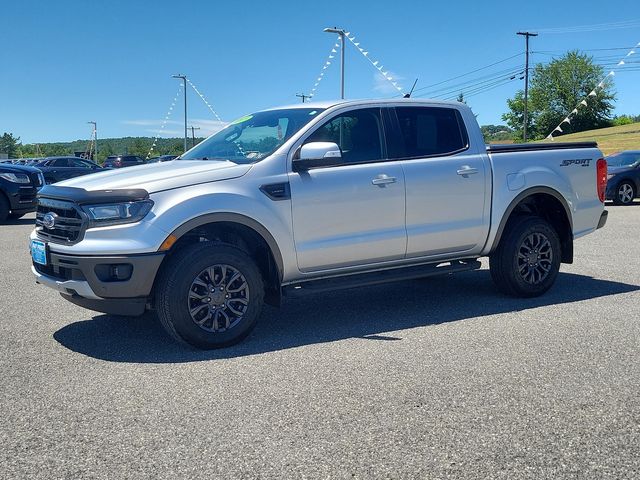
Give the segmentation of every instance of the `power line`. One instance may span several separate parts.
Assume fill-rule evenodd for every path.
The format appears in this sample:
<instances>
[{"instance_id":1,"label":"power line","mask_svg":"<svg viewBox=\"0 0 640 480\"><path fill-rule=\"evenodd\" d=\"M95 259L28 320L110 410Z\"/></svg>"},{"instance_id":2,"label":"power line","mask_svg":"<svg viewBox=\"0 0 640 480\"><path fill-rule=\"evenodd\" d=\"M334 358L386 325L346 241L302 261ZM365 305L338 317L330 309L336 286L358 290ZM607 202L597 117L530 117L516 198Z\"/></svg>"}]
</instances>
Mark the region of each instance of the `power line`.
<instances>
[{"instance_id":1,"label":"power line","mask_svg":"<svg viewBox=\"0 0 640 480\"><path fill-rule=\"evenodd\" d=\"M543 34L555 34L576 33L611 30L616 29L635 28L640 26L640 19L633 19L619 22L612 22L597 24L562 27L542 29L530 29Z\"/></svg>"},{"instance_id":2,"label":"power line","mask_svg":"<svg viewBox=\"0 0 640 480\"><path fill-rule=\"evenodd\" d=\"M446 96L451 95L481 87L491 84L496 81L509 80L515 79L525 72L521 69L513 70L497 75L493 75L481 81L472 82L462 85L458 85L440 89L440 93L432 92L424 93L418 97L421 97L429 96L435 98L442 98Z\"/></svg>"},{"instance_id":3,"label":"power line","mask_svg":"<svg viewBox=\"0 0 640 480\"><path fill-rule=\"evenodd\" d=\"M424 92L418 96L422 97L436 95L443 95L439 92L454 90L457 90L503 77L515 74L523 70L521 66L514 66L510 68L494 72L491 74L473 78L467 81L442 87Z\"/></svg>"},{"instance_id":4,"label":"power line","mask_svg":"<svg viewBox=\"0 0 640 480\"><path fill-rule=\"evenodd\" d=\"M465 73L443 80L439 82L421 87L414 91L420 91L436 86L458 79L486 69L517 57L523 55L522 51L521 53L516 54L501 60L495 62Z\"/></svg>"}]
</instances>

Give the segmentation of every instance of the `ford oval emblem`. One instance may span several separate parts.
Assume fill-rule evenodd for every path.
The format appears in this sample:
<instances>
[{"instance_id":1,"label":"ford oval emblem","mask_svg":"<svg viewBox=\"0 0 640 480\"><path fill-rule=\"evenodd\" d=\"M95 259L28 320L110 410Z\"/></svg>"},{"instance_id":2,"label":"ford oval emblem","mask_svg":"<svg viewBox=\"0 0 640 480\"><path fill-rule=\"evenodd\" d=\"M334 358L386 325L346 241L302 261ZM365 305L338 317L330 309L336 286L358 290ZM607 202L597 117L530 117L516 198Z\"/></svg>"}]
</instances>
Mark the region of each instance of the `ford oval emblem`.
<instances>
[{"instance_id":1,"label":"ford oval emblem","mask_svg":"<svg viewBox=\"0 0 640 480\"><path fill-rule=\"evenodd\" d=\"M42 220L42 224L45 228L49 229L53 229L55 226L58 215L56 213L50 212L46 214L45 214Z\"/></svg>"}]
</instances>

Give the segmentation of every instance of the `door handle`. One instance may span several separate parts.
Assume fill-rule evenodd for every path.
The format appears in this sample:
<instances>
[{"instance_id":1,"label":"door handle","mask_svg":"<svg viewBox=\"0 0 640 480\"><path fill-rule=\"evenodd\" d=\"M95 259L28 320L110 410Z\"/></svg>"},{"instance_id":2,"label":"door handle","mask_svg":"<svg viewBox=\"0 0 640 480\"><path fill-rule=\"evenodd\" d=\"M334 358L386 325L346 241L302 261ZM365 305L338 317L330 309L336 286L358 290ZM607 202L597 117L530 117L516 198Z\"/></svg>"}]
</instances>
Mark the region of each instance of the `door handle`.
<instances>
[{"instance_id":1,"label":"door handle","mask_svg":"<svg viewBox=\"0 0 640 480\"><path fill-rule=\"evenodd\" d=\"M462 166L458 171L457 169L457 174L461 176L467 177L469 175L478 173L478 169L476 168L471 167L467 165Z\"/></svg>"},{"instance_id":2,"label":"door handle","mask_svg":"<svg viewBox=\"0 0 640 480\"><path fill-rule=\"evenodd\" d=\"M381 174L374 178L371 183L375 185L383 187L388 184L394 183L397 181L396 177L389 177L389 176L385 174Z\"/></svg>"}]
</instances>

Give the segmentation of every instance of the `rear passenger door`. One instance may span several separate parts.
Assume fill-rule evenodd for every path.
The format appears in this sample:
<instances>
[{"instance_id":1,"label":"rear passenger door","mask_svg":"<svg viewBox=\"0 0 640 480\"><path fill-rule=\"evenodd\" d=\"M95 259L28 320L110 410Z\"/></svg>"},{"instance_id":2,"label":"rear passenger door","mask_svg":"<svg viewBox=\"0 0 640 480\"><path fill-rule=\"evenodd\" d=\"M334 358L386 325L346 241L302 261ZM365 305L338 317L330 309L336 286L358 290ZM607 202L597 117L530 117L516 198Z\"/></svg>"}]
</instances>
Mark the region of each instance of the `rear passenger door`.
<instances>
[{"instance_id":1,"label":"rear passenger door","mask_svg":"<svg viewBox=\"0 0 640 480\"><path fill-rule=\"evenodd\" d=\"M469 139L461 113L455 108L435 106L397 106L391 111L396 131L390 148L392 155L400 161L405 173L406 193L407 258L442 255L470 255L481 252L488 232L490 204L488 199L490 174L486 152L473 151L470 147Z\"/></svg>"}]
</instances>

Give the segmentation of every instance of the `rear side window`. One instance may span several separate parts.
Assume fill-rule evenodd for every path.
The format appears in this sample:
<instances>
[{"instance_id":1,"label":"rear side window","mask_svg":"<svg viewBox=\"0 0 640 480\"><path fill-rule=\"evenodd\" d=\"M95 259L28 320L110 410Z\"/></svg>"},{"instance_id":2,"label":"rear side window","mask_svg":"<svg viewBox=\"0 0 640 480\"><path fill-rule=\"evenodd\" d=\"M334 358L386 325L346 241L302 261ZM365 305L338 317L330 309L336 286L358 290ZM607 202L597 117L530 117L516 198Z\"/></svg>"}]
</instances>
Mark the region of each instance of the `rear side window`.
<instances>
[{"instance_id":1,"label":"rear side window","mask_svg":"<svg viewBox=\"0 0 640 480\"><path fill-rule=\"evenodd\" d=\"M53 161L51 165L55 167L67 167L69 166L69 162L68 159L64 158L60 159L57 159Z\"/></svg>"},{"instance_id":2,"label":"rear side window","mask_svg":"<svg viewBox=\"0 0 640 480\"><path fill-rule=\"evenodd\" d=\"M457 110L448 108L432 107L396 107L396 112L399 124L401 138L397 158L418 158L453 154L465 150L468 146L468 139L461 116Z\"/></svg>"}]
</instances>

